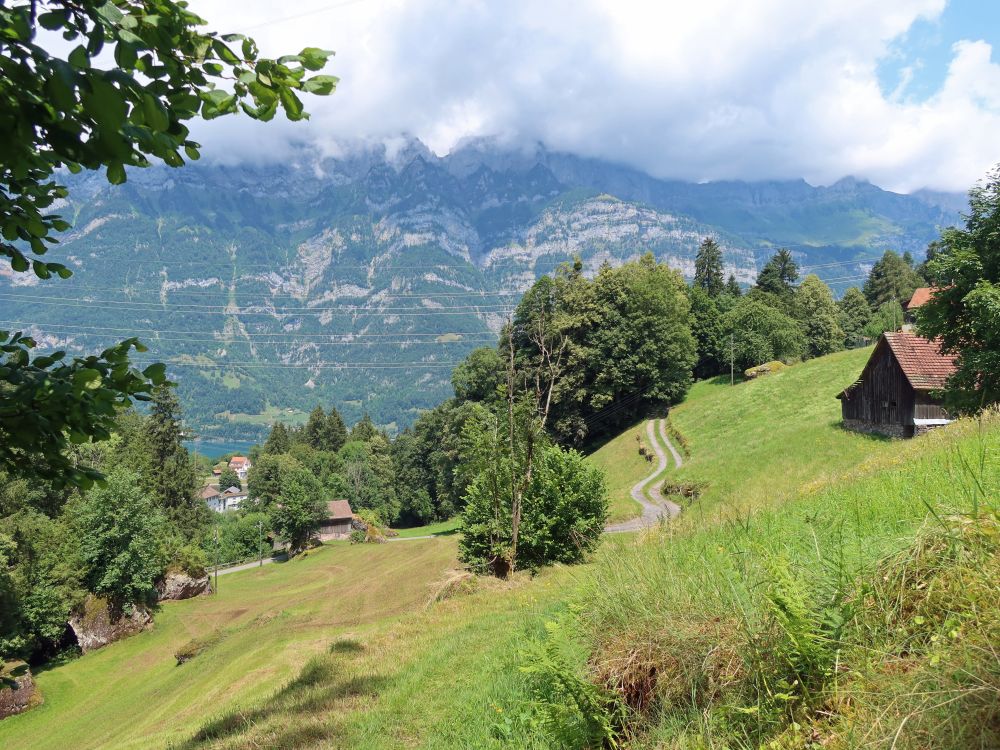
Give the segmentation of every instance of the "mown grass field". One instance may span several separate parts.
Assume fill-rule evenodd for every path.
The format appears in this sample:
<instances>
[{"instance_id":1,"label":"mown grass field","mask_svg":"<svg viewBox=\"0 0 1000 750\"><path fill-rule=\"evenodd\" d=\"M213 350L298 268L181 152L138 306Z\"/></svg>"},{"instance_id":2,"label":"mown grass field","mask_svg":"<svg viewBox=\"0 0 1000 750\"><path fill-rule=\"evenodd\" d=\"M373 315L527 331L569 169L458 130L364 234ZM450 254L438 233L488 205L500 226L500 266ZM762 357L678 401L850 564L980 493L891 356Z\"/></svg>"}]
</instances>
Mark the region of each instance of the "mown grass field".
<instances>
[{"instance_id":1,"label":"mown grass field","mask_svg":"<svg viewBox=\"0 0 1000 750\"><path fill-rule=\"evenodd\" d=\"M381 545L329 545L293 561L220 577L220 594L162 605L152 630L35 675L46 703L34 711L0 722L0 747L6 749L81 748L154 748L185 739L206 720L232 706L272 694L296 674L310 658L326 649L332 640L367 631L379 623L424 606L433 591L433 584L455 565L455 539L442 538ZM190 662L177 666L173 654L193 638L206 636L220 630L223 639Z\"/></svg>"}]
</instances>

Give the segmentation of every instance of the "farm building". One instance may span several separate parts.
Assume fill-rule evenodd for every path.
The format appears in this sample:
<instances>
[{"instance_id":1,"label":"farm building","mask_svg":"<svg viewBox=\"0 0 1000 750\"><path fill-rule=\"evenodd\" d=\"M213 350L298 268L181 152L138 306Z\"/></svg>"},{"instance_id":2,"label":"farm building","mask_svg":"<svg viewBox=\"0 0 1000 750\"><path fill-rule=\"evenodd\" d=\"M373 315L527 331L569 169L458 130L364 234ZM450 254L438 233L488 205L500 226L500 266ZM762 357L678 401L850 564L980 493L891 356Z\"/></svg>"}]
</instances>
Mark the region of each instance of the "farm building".
<instances>
[{"instance_id":1,"label":"farm building","mask_svg":"<svg viewBox=\"0 0 1000 750\"><path fill-rule=\"evenodd\" d=\"M941 353L937 343L908 332L887 332L882 335L858 380L836 396L841 401L843 424L850 429L899 437L912 437L951 420L937 394L945 386L947 378L955 371L954 358Z\"/></svg>"},{"instance_id":2,"label":"farm building","mask_svg":"<svg viewBox=\"0 0 1000 750\"><path fill-rule=\"evenodd\" d=\"M327 503L327 517L320 524L317 530L317 535L322 542L335 539L345 539L349 537L352 530L353 513L348 500L332 500Z\"/></svg>"}]
</instances>

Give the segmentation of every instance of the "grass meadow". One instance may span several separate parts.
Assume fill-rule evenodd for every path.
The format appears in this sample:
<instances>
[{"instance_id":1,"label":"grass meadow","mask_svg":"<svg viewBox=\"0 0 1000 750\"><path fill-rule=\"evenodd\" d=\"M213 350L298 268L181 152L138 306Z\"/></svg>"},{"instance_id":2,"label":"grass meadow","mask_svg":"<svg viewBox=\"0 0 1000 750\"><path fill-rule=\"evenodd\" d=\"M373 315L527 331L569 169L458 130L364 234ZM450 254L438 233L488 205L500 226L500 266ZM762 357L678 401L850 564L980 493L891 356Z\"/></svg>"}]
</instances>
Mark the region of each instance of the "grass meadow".
<instances>
[{"instance_id":1,"label":"grass meadow","mask_svg":"<svg viewBox=\"0 0 1000 750\"><path fill-rule=\"evenodd\" d=\"M456 569L454 526L441 524L436 538L379 545L329 545L301 560L224 577L220 595L164 606L153 630L38 675L46 705L0 723L0 746L7 748L372 748L598 748L612 740L635 750L741 748L984 748L1000 746L1000 590L1000 523L1000 415L963 421L911 441L880 441L840 430L835 394L859 374L868 351L834 354L746 384L699 383L670 415L690 454L677 477L703 489L679 521L638 534L609 535L588 564L517 574L510 582L475 578ZM606 470L614 518L621 520L639 512L627 490L651 470L636 448L640 423L599 448L589 459ZM180 667L172 655L195 638L206 638L206 649Z\"/></svg>"}]
</instances>

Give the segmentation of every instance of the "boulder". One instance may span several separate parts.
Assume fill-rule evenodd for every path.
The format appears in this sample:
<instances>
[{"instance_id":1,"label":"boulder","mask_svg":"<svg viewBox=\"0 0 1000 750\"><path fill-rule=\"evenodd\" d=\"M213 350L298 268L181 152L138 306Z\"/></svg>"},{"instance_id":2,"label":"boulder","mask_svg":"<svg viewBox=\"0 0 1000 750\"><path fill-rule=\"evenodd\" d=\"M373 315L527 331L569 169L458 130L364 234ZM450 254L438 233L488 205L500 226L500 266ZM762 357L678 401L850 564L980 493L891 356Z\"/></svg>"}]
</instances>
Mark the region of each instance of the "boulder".
<instances>
[{"instance_id":1,"label":"boulder","mask_svg":"<svg viewBox=\"0 0 1000 750\"><path fill-rule=\"evenodd\" d=\"M207 574L200 577L194 577L182 572L170 572L160 581L156 585L157 597L159 601L170 600L181 600L191 598L211 592L210 578Z\"/></svg>"},{"instance_id":2,"label":"boulder","mask_svg":"<svg viewBox=\"0 0 1000 750\"><path fill-rule=\"evenodd\" d=\"M22 662L15 661L5 665L0 662L0 719L22 712L41 703L41 697L37 690L28 666Z\"/></svg>"},{"instance_id":3,"label":"boulder","mask_svg":"<svg viewBox=\"0 0 1000 750\"><path fill-rule=\"evenodd\" d=\"M744 374L747 379L754 379L758 377L775 373L787 367L782 361L771 361L745 370Z\"/></svg>"},{"instance_id":4,"label":"boulder","mask_svg":"<svg viewBox=\"0 0 1000 750\"><path fill-rule=\"evenodd\" d=\"M144 607L136 605L128 612L122 612L111 606L107 600L93 595L88 595L81 609L73 613L69 620L69 624L83 653L98 649L111 643L135 634L152 626L153 618L149 611Z\"/></svg>"}]
</instances>

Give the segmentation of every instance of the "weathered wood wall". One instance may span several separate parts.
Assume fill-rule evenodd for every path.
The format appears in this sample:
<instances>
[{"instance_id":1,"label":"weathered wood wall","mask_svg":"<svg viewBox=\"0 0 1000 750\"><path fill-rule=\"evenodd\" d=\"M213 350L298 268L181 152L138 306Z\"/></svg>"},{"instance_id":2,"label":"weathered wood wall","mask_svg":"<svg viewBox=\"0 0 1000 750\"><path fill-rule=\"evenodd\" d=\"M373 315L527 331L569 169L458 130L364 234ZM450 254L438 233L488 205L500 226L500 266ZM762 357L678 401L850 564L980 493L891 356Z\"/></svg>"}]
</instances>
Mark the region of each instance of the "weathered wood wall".
<instances>
[{"instance_id":1,"label":"weathered wood wall","mask_svg":"<svg viewBox=\"0 0 1000 750\"><path fill-rule=\"evenodd\" d=\"M877 347L862 376L863 380L847 397L842 398L842 415L845 420L856 420L876 425L913 425L915 394L905 375L884 340Z\"/></svg>"}]
</instances>

